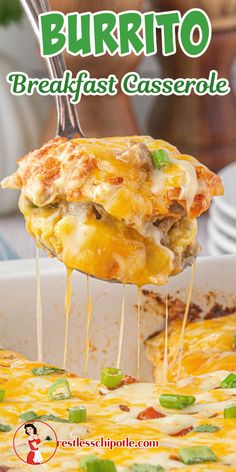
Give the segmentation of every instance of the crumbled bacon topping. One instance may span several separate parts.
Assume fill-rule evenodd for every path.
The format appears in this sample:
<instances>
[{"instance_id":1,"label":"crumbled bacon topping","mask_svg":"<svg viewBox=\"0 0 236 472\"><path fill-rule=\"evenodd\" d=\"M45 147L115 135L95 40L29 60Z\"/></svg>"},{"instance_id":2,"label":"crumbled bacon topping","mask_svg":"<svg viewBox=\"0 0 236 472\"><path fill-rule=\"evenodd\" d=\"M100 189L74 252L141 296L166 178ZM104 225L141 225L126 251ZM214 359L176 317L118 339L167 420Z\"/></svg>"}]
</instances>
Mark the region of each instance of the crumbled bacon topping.
<instances>
[{"instance_id":1,"label":"crumbled bacon topping","mask_svg":"<svg viewBox=\"0 0 236 472\"><path fill-rule=\"evenodd\" d=\"M72 378L78 378L79 376L75 373L69 373L69 377Z\"/></svg>"},{"instance_id":2,"label":"crumbled bacon topping","mask_svg":"<svg viewBox=\"0 0 236 472\"><path fill-rule=\"evenodd\" d=\"M124 404L120 404L119 406L120 410L127 412L131 411L130 410L130 408L126 405Z\"/></svg>"},{"instance_id":3,"label":"crumbled bacon topping","mask_svg":"<svg viewBox=\"0 0 236 472\"><path fill-rule=\"evenodd\" d=\"M169 458L172 460L174 460L180 462L180 459L177 455L171 454Z\"/></svg>"},{"instance_id":4,"label":"crumbled bacon topping","mask_svg":"<svg viewBox=\"0 0 236 472\"><path fill-rule=\"evenodd\" d=\"M137 419L142 420L147 420L161 418L165 417L166 415L156 410L152 407L147 407L147 408L138 414Z\"/></svg>"},{"instance_id":5,"label":"crumbled bacon topping","mask_svg":"<svg viewBox=\"0 0 236 472\"><path fill-rule=\"evenodd\" d=\"M112 177L110 178L109 179L109 183L113 184L114 185L119 185L124 182L122 181L125 180L121 177Z\"/></svg>"},{"instance_id":6,"label":"crumbled bacon topping","mask_svg":"<svg viewBox=\"0 0 236 472\"><path fill-rule=\"evenodd\" d=\"M193 426L191 426L186 428L185 428L175 433L170 434L170 436L176 437L179 436L184 436L189 433L193 430Z\"/></svg>"},{"instance_id":7,"label":"crumbled bacon topping","mask_svg":"<svg viewBox=\"0 0 236 472\"><path fill-rule=\"evenodd\" d=\"M126 385L136 383L137 381L136 379L130 376L126 375L125 375L122 380L122 385Z\"/></svg>"}]
</instances>

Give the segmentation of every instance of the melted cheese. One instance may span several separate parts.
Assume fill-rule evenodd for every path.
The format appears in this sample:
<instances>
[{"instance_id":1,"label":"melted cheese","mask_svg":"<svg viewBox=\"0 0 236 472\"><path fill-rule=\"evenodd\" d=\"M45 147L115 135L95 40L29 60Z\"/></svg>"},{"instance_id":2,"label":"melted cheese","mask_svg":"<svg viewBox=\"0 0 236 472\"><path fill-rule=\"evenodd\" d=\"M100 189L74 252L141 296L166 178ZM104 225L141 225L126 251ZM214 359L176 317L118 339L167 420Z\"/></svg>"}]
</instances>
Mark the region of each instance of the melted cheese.
<instances>
[{"instance_id":1,"label":"melted cheese","mask_svg":"<svg viewBox=\"0 0 236 472\"><path fill-rule=\"evenodd\" d=\"M184 337L189 310L192 296L192 293L195 275L196 267L196 263L195 261L192 267L192 273L190 281L189 289L188 290L186 303L184 315L181 330L179 341L178 351L179 355L178 363L177 380L179 379L181 370L181 366L183 354L184 341Z\"/></svg>"},{"instance_id":2,"label":"melted cheese","mask_svg":"<svg viewBox=\"0 0 236 472\"><path fill-rule=\"evenodd\" d=\"M166 384L168 381L168 324L169 320L168 303L168 293L166 290L165 305L166 308L165 313L165 343L164 348L163 367L162 380L163 384Z\"/></svg>"},{"instance_id":3,"label":"melted cheese","mask_svg":"<svg viewBox=\"0 0 236 472\"><path fill-rule=\"evenodd\" d=\"M120 324L120 328L118 342L118 347L117 360L116 365L117 369L120 369L121 358L123 341L124 334L124 330L125 312L125 284L123 284L122 304L121 311Z\"/></svg>"},{"instance_id":4,"label":"melted cheese","mask_svg":"<svg viewBox=\"0 0 236 472\"><path fill-rule=\"evenodd\" d=\"M42 148L29 154L19 162L19 169L14 175L4 180L1 186L21 189L20 208L25 217L28 230L36 240L38 245L63 262L71 269L76 269L96 277L109 280L114 279L124 283L132 283L140 286L150 283L158 285L165 284L170 276L181 272L186 264L191 264L198 253L198 246L196 242L196 218L209 207L212 197L223 192L221 180L191 156L181 155L171 144L145 136L134 136L100 139L78 139L70 141L65 138L58 138L49 142ZM165 150L169 157L169 164L156 169L152 159L152 153L161 149Z\"/></svg>"},{"instance_id":5,"label":"melted cheese","mask_svg":"<svg viewBox=\"0 0 236 472\"><path fill-rule=\"evenodd\" d=\"M219 318L192 322L187 322L184 332L184 344L181 364L180 377L184 379L190 375L208 374L210 380L212 372L222 370L222 371L229 370L236 371L236 355L233 349L233 337L236 332L236 316L234 314ZM178 319L173 319L169 325L169 380L173 381L177 377L179 366L179 341L182 335L182 322ZM155 368L155 380L161 384L161 378L159 366L164 352L164 332L154 337L147 341L147 353Z\"/></svg>"},{"instance_id":6,"label":"melted cheese","mask_svg":"<svg viewBox=\"0 0 236 472\"><path fill-rule=\"evenodd\" d=\"M68 346L68 341L69 321L71 302L71 280L72 270L68 269L67 270L66 290L65 303L65 332L64 345L63 364L63 369L65 369L66 365Z\"/></svg>"},{"instance_id":7,"label":"melted cheese","mask_svg":"<svg viewBox=\"0 0 236 472\"><path fill-rule=\"evenodd\" d=\"M141 310L141 287L137 287L137 379L141 378L140 377L140 343L141 341L140 336Z\"/></svg>"},{"instance_id":8,"label":"melted cheese","mask_svg":"<svg viewBox=\"0 0 236 472\"><path fill-rule=\"evenodd\" d=\"M41 290L40 269L39 254L39 250L40 249L36 248L36 319L37 341L37 360L40 362L44 361L43 360L43 336L42 317L42 309Z\"/></svg>"},{"instance_id":9,"label":"melted cheese","mask_svg":"<svg viewBox=\"0 0 236 472\"><path fill-rule=\"evenodd\" d=\"M204 472L209 470L222 471L235 470L236 466L235 444L236 438L235 419L227 420L223 419L223 409L235 401L235 389L216 389L209 384L207 391L205 384L207 375L191 376L185 379L185 386L181 382L160 386L140 382L122 386L104 395L100 394L100 383L95 380L79 378L67 373L63 375L68 381L72 395L68 400L48 401L48 389L58 377L57 373L44 376L33 376L32 369L41 366L41 363L28 361L14 353L0 350L0 380L7 393L1 411L1 423L10 425L12 430L6 433L0 432L1 465L18 472L29 469L16 456L12 447L13 434L22 421L18 415L30 410L40 414L51 414L67 420L69 407L82 405L87 407L88 419L85 423L77 424L48 421L56 432L59 440L70 440L78 437L88 440L97 440L102 436L106 439L121 440L127 437L133 440L159 440L158 448L104 448L65 448L59 447L54 458L42 466L45 472L60 471L78 472L81 458L88 453L99 457L113 460L118 471L128 472L131 465L137 463L160 465L167 471L176 472L180 469L184 472ZM187 467L178 459L180 447L206 445L214 451L217 457L217 463L206 463ZM160 393L169 393L186 394L187 384L187 394L196 396L196 403L184 410L170 410L162 408L159 403ZM206 423L221 428L214 433L195 433L190 431L184 436L178 436L180 431ZM152 407L166 416L155 419L138 420L137 415L148 407ZM230 371L211 372L211 383L214 379L217 387ZM52 451L54 444L48 442L47 453ZM122 411L118 405L126 405L129 411Z\"/></svg>"},{"instance_id":10,"label":"melted cheese","mask_svg":"<svg viewBox=\"0 0 236 472\"><path fill-rule=\"evenodd\" d=\"M89 351L90 343L89 332L91 316L92 306L91 302L90 287L90 283L89 276L87 276L87 295L86 314L86 335L85 340L86 338L85 347L85 355L84 372L84 376L87 377L88 360L89 356Z\"/></svg>"}]
</instances>

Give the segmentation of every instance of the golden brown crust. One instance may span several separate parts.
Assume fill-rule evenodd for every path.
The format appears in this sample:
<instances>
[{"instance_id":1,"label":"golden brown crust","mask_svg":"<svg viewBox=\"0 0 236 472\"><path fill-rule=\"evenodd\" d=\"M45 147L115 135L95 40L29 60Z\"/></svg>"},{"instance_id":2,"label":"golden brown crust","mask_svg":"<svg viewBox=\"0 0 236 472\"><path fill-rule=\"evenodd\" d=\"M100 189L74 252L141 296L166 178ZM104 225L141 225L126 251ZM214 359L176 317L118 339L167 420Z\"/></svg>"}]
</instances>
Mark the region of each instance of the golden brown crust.
<instances>
[{"instance_id":1,"label":"golden brown crust","mask_svg":"<svg viewBox=\"0 0 236 472\"><path fill-rule=\"evenodd\" d=\"M117 198L117 202L123 200L130 201L130 206L135 205L131 202L137 202L133 212L142 214L142 223L159 214L169 214L171 205L176 202L188 211L190 217L195 218L208 209L212 197L223 193L222 183L220 178L189 156L179 154L177 150L163 141L154 140L148 137L131 137L129 138L109 138L101 140L89 139L82 139L70 141L65 138L56 138L50 141L41 148L30 153L19 161L19 168L17 172L2 182L3 187L23 189L24 193L35 205L43 206L59 199L70 202L87 201L104 205L106 211L112 215L117 216L110 207L110 201ZM173 160L172 166L161 168L156 172L153 165L151 153L158 149L165 149ZM186 189L186 181L191 178L197 181L191 184L196 185L195 194L191 196L189 208L188 207L188 193ZM158 180L157 191L153 190L153 177ZM192 169L191 173L183 165L187 163ZM126 217L124 208L124 218Z\"/></svg>"}]
</instances>

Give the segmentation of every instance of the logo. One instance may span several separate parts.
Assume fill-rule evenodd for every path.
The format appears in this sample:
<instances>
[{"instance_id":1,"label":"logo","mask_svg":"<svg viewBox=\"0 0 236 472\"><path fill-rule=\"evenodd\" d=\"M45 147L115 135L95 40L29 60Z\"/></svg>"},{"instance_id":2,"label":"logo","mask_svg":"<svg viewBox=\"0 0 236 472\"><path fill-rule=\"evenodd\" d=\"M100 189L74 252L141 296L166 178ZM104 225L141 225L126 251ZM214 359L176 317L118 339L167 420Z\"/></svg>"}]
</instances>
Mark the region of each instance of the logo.
<instances>
[{"instance_id":1,"label":"logo","mask_svg":"<svg viewBox=\"0 0 236 472\"><path fill-rule=\"evenodd\" d=\"M20 460L26 464L35 465L43 464L51 460L57 451L58 443L57 435L52 427L43 421L38 420L34 420L23 423L16 431L13 440L13 448L15 453Z\"/></svg>"}]
</instances>

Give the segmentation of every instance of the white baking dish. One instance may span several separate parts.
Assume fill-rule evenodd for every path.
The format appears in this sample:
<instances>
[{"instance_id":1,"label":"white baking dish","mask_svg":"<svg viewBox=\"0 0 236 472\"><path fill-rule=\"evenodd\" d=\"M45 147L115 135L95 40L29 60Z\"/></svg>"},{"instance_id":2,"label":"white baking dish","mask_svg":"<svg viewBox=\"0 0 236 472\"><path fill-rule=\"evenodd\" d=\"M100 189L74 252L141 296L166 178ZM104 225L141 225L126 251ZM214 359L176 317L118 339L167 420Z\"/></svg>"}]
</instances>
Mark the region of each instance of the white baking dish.
<instances>
[{"instance_id":1,"label":"white baking dish","mask_svg":"<svg viewBox=\"0 0 236 472\"><path fill-rule=\"evenodd\" d=\"M35 360L37 351L36 340L35 299L35 261L31 260L0 262L0 344L5 347L20 352L29 358ZM93 306L90 341L91 347L88 372L91 377L98 378L102 366L115 365L117 356L119 325L122 297L122 286L118 284L111 284L91 279L91 291ZM43 304L44 354L44 360L56 365L61 365L63 354L64 324L64 299L66 278L64 266L55 260L41 259L42 298ZM193 301L208 309L214 300L224 305L236 305L236 256L231 255L214 258L199 258L194 286ZM73 273L73 291L69 335L68 369L83 374L85 337L86 295L86 277L77 273ZM126 286L126 312L124 342L122 353L121 367L128 374L136 376L137 354L137 291L135 287ZM141 315L141 330L142 340L158 330L163 322L157 314L144 309ZM191 269L187 269L183 274L170 280L168 288L170 294L184 299L189 282ZM141 377L145 380L151 380L151 366L147 360L142 345L141 354ZM158 293L163 294L166 288L150 288Z\"/></svg>"}]
</instances>

